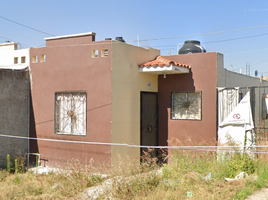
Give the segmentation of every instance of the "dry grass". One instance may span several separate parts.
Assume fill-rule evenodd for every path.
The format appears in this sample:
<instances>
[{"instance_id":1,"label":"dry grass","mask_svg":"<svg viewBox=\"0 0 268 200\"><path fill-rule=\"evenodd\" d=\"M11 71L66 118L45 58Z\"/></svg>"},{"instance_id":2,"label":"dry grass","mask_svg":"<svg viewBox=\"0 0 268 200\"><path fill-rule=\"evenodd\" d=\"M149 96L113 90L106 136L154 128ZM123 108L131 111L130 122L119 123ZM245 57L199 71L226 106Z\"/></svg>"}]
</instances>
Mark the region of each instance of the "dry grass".
<instances>
[{"instance_id":1,"label":"dry grass","mask_svg":"<svg viewBox=\"0 0 268 200\"><path fill-rule=\"evenodd\" d=\"M159 163L157 159L150 156L153 150L149 150L142 158L143 162L137 165L137 160L133 161L123 159L109 172L110 176L110 186L104 193L99 195L99 199L150 199L188 199L187 194L192 194L191 199L206 200L215 199L219 200L234 199L243 199L254 191L266 186L268 181L268 165L265 158L260 157L253 159L237 155L230 158L224 162L218 162L216 158L216 154L212 152L177 150L174 150L167 155L169 163L161 165L161 173L159 173ZM78 160L73 160L65 166L69 166L60 173L52 172L45 175L28 172L15 174L6 172L5 170L0 171L0 199L84 199L86 189L103 183L104 182L99 175L94 174L95 171L105 170L104 166L96 167L93 162L83 165ZM244 170L248 170L250 177L258 176L257 180L252 178L230 182L225 181L223 177L229 177L236 174ZM209 180L205 178L211 172L212 176ZM184 143L178 143L179 146Z\"/></svg>"},{"instance_id":2,"label":"dry grass","mask_svg":"<svg viewBox=\"0 0 268 200\"><path fill-rule=\"evenodd\" d=\"M157 174L158 162L154 159L150 158L149 154L145 154L144 163L141 164L139 168L142 173L144 169L151 170L151 173L145 173L144 175L138 174L132 176L121 174L125 179L116 180L113 182L112 189L104 195L104 197L111 196L117 199L187 199L187 193L192 195L191 199L207 200L212 199L222 200L231 199L243 199L252 193L253 191L266 186L268 179L268 165L264 159L253 159L244 154L232 154L223 162L217 161L217 157L215 152L211 152L187 150L171 150L168 155L169 164L165 164L161 167L163 175L160 178ZM243 170L250 175L250 179L239 180L232 182L225 181L224 177L232 178ZM177 145L198 146L191 143L191 139L184 142L173 140L173 145ZM210 172L212 173L212 178L208 180L205 178ZM199 146L204 146L204 144L199 144ZM257 176L256 180L253 178Z\"/></svg>"},{"instance_id":3,"label":"dry grass","mask_svg":"<svg viewBox=\"0 0 268 200\"><path fill-rule=\"evenodd\" d=\"M50 172L47 174L38 174L29 171L25 173L10 174L5 171L4 170L0 171L0 199L76 199L77 196L87 188L95 185L103 181L100 175L93 173L94 168L91 162L86 166L79 163L79 161L72 161L68 163L68 168L65 169L59 172Z\"/></svg>"}]
</instances>

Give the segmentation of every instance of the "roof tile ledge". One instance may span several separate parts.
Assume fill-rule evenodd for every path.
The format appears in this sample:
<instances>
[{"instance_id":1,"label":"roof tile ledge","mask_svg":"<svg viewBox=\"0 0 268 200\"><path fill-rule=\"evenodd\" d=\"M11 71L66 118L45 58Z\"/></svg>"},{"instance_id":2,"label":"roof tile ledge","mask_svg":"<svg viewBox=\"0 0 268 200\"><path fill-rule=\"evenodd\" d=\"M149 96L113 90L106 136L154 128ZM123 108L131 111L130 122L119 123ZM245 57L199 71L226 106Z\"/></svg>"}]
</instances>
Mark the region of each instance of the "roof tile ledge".
<instances>
[{"instance_id":1,"label":"roof tile ledge","mask_svg":"<svg viewBox=\"0 0 268 200\"><path fill-rule=\"evenodd\" d=\"M157 58L153 60L142 64L139 66L140 68L147 67L155 67L159 66L161 67L166 66L170 66L172 64L175 66L181 67L189 69L191 68L190 66L182 63L176 62L174 61L161 56L157 56L159 57L155 57Z\"/></svg>"}]
</instances>

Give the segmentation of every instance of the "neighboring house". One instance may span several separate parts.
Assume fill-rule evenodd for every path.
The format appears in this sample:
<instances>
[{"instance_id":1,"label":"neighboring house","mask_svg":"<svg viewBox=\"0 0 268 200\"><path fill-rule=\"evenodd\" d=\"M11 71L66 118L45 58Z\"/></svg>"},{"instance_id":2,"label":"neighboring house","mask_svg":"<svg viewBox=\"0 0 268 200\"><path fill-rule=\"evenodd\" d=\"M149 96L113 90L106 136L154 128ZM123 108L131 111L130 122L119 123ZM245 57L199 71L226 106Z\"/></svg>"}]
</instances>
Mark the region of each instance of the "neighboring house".
<instances>
[{"instance_id":1,"label":"neighboring house","mask_svg":"<svg viewBox=\"0 0 268 200\"><path fill-rule=\"evenodd\" d=\"M29 117L30 93L28 68L29 64L29 49L17 49L18 44L13 42L8 42L0 44L0 91L1 89L0 100L1 104L0 111L0 135L3 135L29 137ZM21 154L23 156L29 152L29 143L27 139L18 139L5 137L1 136L0 139L1 143L0 160L0 166L6 166L6 157L8 153L12 156Z\"/></svg>"}]
</instances>

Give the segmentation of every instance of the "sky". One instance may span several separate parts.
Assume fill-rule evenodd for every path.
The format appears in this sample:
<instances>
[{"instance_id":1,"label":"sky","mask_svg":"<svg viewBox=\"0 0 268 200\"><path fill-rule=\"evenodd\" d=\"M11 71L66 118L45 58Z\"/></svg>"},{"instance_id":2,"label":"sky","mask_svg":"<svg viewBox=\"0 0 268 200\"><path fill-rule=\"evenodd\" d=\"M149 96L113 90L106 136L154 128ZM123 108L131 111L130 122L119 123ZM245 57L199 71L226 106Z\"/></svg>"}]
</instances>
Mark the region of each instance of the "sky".
<instances>
[{"instance_id":1,"label":"sky","mask_svg":"<svg viewBox=\"0 0 268 200\"><path fill-rule=\"evenodd\" d=\"M49 0L45 1L35 0L11 0L1 2L0 23L0 42L11 41L19 42L21 47L27 48L32 47L41 47L45 45L44 38L54 36L66 35L79 33L92 32L96 32L96 40L102 40L119 36L123 37L127 43L144 47L153 47L161 50L161 55L177 54L178 46L181 47L185 40L199 40L207 52L221 52L224 56L224 66L226 69L244 73L249 72L253 77L257 69L259 75L268 76L268 1L264 0L255 1L235 0L191 0L187 1L173 0L81 0Z\"/></svg>"}]
</instances>

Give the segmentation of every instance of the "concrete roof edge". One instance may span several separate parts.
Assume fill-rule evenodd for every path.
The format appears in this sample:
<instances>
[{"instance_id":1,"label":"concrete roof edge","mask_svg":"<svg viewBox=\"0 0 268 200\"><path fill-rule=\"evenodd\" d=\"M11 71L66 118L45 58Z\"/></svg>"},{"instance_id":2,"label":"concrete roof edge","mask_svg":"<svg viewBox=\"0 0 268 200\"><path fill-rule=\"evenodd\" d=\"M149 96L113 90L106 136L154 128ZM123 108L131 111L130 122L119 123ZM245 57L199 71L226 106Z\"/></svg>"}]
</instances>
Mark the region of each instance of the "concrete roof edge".
<instances>
[{"instance_id":1,"label":"concrete roof edge","mask_svg":"<svg viewBox=\"0 0 268 200\"><path fill-rule=\"evenodd\" d=\"M16 70L27 71L29 67L30 66L27 66L15 67L11 65L9 66L0 66L0 70L14 70L12 71Z\"/></svg>"},{"instance_id":2,"label":"concrete roof edge","mask_svg":"<svg viewBox=\"0 0 268 200\"><path fill-rule=\"evenodd\" d=\"M4 46L17 44L19 43L15 42L6 42L4 43L0 43L0 46Z\"/></svg>"},{"instance_id":3,"label":"concrete roof edge","mask_svg":"<svg viewBox=\"0 0 268 200\"><path fill-rule=\"evenodd\" d=\"M67 35L57 36L51 37L47 37L43 39L47 40L51 40L60 39L68 38L79 37L83 36L96 35L96 33L94 32L87 32L85 33L73 34Z\"/></svg>"}]
</instances>

